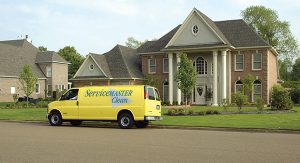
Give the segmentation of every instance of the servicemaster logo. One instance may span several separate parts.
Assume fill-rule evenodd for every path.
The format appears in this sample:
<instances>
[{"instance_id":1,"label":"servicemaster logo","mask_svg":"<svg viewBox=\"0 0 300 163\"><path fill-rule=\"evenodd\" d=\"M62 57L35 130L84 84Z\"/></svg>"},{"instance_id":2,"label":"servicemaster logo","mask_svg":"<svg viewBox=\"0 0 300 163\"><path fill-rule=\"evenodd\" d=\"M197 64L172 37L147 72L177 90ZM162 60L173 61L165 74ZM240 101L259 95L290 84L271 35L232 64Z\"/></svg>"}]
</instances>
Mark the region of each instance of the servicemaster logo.
<instances>
[{"instance_id":1,"label":"servicemaster logo","mask_svg":"<svg viewBox=\"0 0 300 163\"><path fill-rule=\"evenodd\" d=\"M99 91L95 91L88 89L85 94L85 97L93 97L106 96L110 96L113 109L115 107L116 107L131 103L131 99L130 101L129 96L132 96L133 90L117 90L111 89L108 91L104 90L104 89Z\"/></svg>"}]
</instances>

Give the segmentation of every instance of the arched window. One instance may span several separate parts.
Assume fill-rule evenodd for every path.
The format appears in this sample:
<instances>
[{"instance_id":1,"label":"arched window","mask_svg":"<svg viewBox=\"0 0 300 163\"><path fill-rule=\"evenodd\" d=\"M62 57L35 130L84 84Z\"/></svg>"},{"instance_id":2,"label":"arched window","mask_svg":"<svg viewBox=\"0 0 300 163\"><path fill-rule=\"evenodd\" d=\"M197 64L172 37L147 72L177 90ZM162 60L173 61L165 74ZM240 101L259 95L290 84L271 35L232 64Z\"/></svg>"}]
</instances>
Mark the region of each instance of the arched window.
<instances>
[{"instance_id":1,"label":"arched window","mask_svg":"<svg viewBox=\"0 0 300 163\"><path fill-rule=\"evenodd\" d=\"M196 63L195 61L194 65L196 68L197 75L198 74L202 74L200 75L204 74L207 74L207 61L205 61L202 57L199 57L196 59Z\"/></svg>"},{"instance_id":2,"label":"arched window","mask_svg":"<svg viewBox=\"0 0 300 163\"><path fill-rule=\"evenodd\" d=\"M253 101L254 101L258 98L262 98L262 85L260 80L255 80L253 84Z\"/></svg>"},{"instance_id":3,"label":"arched window","mask_svg":"<svg viewBox=\"0 0 300 163\"><path fill-rule=\"evenodd\" d=\"M243 90L243 84L241 80L237 80L239 81L236 81L235 86L235 92L242 92Z\"/></svg>"},{"instance_id":4,"label":"arched window","mask_svg":"<svg viewBox=\"0 0 300 163\"><path fill-rule=\"evenodd\" d=\"M169 85L167 81L166 80L163 84L163 100L164 102L169 101Z\"/></svg>"}]
</instances>

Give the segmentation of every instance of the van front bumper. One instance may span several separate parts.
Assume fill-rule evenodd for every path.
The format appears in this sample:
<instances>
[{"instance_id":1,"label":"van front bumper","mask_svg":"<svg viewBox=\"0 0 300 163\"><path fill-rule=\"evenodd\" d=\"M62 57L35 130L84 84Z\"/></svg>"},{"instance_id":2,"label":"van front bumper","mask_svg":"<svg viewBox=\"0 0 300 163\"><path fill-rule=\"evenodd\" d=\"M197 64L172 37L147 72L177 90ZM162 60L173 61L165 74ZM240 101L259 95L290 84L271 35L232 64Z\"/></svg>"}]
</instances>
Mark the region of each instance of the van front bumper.
<instances>
[{"instance_id":1,"label":"van front bumper","mask_svg":"<svg viewBox=\"0 0 300 163\"><path fill-rule=\"evenodd\" d=\"M160 116L146 116L145 115L144 120L150 121L160 120L164 119Z\"/></svg>"}]
</instances>

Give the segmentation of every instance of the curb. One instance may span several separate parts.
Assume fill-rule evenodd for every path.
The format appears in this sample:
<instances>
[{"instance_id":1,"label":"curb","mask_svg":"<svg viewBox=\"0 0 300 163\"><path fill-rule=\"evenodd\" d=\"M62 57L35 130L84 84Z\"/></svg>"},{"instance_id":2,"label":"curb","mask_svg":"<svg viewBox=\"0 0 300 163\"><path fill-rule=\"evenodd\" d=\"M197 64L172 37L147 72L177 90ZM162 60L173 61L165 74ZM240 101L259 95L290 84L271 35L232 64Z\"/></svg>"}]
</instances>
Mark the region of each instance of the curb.
<instances>
[{"instance_id":1,"label":"curb","mask_svg":"<svg viewBox=\"0 0 300 163\"><path fill-rule=\"evenodd\" d=\"M181 126L161 125L149 125L148 128L155 129L172 129L191 130L196 130L211 131L215 131L234 132L240 132L259 133L274 133L293 134L300 134L300 130L280 129L269 129L249 128L230 128L214 127L216 128L210 127L201 127L185 126ZM21 123L27 123L44 124L48 124L48 122L46 121L29 121L23 120L25 121L19 120L0 120L0 122L4 122ZM102 127L106 128L111 127L115 128L117 126L113 123L111 124L100 124L102 125L97 124L97 127ZM83 124L83 127L88 127L94 124L92 123L86 123L88 124Z\"/></svg>"}]
</instances>

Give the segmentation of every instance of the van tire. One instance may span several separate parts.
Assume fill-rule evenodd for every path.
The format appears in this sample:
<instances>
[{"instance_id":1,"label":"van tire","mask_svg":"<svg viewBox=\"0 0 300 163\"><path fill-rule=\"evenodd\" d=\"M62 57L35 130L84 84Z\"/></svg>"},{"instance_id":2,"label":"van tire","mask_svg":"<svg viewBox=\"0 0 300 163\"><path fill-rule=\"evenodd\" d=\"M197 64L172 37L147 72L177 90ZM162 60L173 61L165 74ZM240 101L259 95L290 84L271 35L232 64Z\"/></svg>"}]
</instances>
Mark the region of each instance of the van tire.
<instances>
[{"instance_id":1,"label":"van tire","mask_svg":"<svg viewBox=\"0 0 300 163\"><path fill-rule=\"evenodd\" d=\"M148 126L149 122L150 121L137 121L136 123L135 121L135 126L138 128L146 128Z\"/></svg>"},{"instance_id":2,"label":"van tire","mask_svg":"<svg viewBox=\"0 0 300 163\"><path fill-rule=\"evenodd\" d=\"M61 114L58 112L57 111L50 113L50 114L48 118L49 122L51 125L52 126L58 126L62 125L63 122Z\"/></svg>"},{"instance_id":3,"label":"van tire","mask_svg":"<svg viewBox=\"0 0 300 163\"><path fill-rule=\"evenodd\" d=\"M72 120L74 121L70 121L70 124L73 126L80 126L82 123L82 121L76 120Z\"/></svg>"},{"instance_id":4,"label":"van tire","mask_svg":"<svg viewBox=\"0 0 300 163\"><path fill-rule=\"evenodd\" d=\"M122 113L118 118L118 124L120 128L125 129L129 129L133 127L134 121L134 120L131 114L127 113Z\"/></svg>"}]
</instances>

